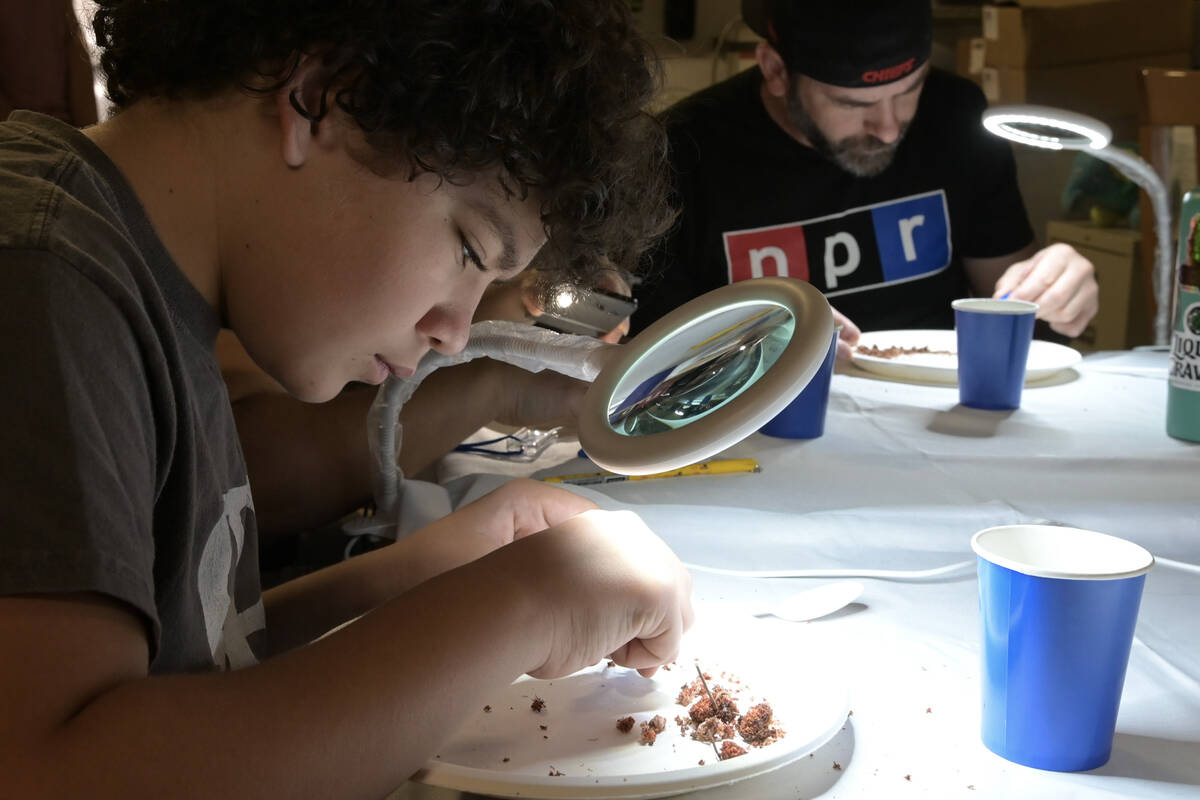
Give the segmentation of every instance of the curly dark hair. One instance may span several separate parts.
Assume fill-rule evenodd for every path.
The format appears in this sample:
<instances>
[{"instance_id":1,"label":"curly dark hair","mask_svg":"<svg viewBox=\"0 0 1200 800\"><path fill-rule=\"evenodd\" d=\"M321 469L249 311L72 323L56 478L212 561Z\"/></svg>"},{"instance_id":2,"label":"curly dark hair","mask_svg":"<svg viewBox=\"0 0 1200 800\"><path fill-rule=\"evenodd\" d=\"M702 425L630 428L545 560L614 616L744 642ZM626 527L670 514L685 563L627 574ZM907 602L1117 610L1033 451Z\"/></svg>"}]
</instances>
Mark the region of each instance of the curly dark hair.
<instances>
[{"instance_id":1,"label":"curly dark hair","mask_svg":"<svg viewBox=\"0 0 1200 800\"><path fill-rule=\"evenodd\" d=\"M591 281L597 268L635 269L642 254L670 225L675 215L667 200L669 183L665 132L646 108L658 88L659 71L648 45L635 31L626 0L176 0L99 0L93 22L110 100L120 109L144 98L198 99L236 88L255 93L275 93L288 82L302 54L320 58L324 83L317 109L305 108L291 97L294 108L316 124L335 107L354 121L364 134L371 152L355 155L379 174L432 172L457 183L499 166L505 190L520 196L536 191L549 239L536 264L581 281Z\"/></svg>"}]
</instances>

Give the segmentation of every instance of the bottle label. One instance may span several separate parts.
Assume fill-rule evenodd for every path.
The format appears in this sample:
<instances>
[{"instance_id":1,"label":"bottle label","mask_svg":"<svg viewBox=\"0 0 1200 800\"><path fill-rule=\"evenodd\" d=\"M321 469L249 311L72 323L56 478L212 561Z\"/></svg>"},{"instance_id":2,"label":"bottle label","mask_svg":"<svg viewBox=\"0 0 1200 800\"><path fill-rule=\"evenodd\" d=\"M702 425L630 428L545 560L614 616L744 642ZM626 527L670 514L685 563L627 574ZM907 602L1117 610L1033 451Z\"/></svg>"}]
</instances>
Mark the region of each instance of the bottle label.
<instances>
[{"instance_id":1,"label":"bottle label","mask_svg":"<svg viewBox=\"0 0 1200 800\"><path fill-rule=\"evenodd\" d=\"M1200 393L1200 290L1195 287L1180 286L1177 306L1178 314L1172 341L1172 361L1170 375L1170 383L1173 387Z\"/></svg>"}]
</instances>

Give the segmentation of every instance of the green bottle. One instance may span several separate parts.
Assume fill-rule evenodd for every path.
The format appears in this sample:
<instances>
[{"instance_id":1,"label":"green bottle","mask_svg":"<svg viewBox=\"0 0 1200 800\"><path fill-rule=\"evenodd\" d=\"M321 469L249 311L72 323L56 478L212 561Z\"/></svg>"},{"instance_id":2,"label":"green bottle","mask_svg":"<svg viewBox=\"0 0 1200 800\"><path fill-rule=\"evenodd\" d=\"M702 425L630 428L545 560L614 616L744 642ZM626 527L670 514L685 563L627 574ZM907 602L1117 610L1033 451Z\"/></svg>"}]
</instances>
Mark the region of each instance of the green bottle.
<instances>
[{"instance_id":1,"label":"green bottle","mask_svg":"<svg viewBox=\"0 0 1200 800\"><path fill-rule=\"evenodd\" d=\"M1178 279L1174 306L1170 372L1168 384L1167 415L1167 434L1176 438L1200 442L1200 235L1200 187L1188 192L1183 199L1180 223Z\"/></svg>"}]
</instances>

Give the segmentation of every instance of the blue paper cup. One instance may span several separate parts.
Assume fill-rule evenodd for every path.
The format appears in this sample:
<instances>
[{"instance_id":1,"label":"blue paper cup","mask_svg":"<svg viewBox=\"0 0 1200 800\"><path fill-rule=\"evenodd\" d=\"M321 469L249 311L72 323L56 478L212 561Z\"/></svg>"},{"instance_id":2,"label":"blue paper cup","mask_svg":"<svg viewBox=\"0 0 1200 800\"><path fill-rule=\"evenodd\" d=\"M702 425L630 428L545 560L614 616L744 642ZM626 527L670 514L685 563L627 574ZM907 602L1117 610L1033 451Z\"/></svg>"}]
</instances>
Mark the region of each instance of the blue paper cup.
<instances>
[{"instance_id":1,"label":"blue paper cup","mask_svg":"<svg viewBox=\"0 0 1200 800\"><path fill-rule=\"evenodd\" d=\"M817 372L792 402L765 425L760 428L760 432L774 437L808 439L817 438L823 435L833 370L841 326L835 326L831 345L825 359Z\"/></svg>"},{"instance_id":2,"label":"blue paper cup","mask_svg":"<svg viewBox=\"0 0 1200 800\"><path fill-rule=\"evenodd\" d=\"M957 339L957 367L960 404L974 408L997 410L1015 409L1019 407L1034 324L1037 305L1026 301L971 298L952 301Z\"/></svg>"},{"instance_id":3,"label":"blue paper cup","mask_svg":"<svg viewBox=\"0 0 1200 800\"><path fill-rule=\"evenodd\" d=\"M1145 575L1155 561L1149 552L1134 543L1102 533L1047 525L1011 525L984 529L970 540L978 559L979 595L982 642L982 741L988 749L1012 762L1044 770L1079 771L1102 766L1110 757L1115 726Z\"/></svg>"}]
</instances>

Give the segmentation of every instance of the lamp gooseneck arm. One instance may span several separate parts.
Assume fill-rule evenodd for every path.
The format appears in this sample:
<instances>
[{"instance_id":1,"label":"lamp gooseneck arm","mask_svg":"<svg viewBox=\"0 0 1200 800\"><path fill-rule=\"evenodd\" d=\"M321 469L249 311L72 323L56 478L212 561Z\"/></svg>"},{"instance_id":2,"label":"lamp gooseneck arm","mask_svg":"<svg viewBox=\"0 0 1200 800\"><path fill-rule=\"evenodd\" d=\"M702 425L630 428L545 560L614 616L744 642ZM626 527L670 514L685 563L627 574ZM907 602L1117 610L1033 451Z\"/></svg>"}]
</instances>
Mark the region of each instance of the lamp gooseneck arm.
<instances>
[{"instance_id":1,"label":"lamp gooseneck arm","mask_svg":"<svg viewBox=\"0 0 1200 800\"><path fill-rule=\"evenodd\" d=\"M1089 154L1112 165L1146 192L1150 199L1155 218L1156 254L1153 281L1156 309L1154 324L1154 343L1159 346L1168 344L1171 305L1175 278L1174 252L1172 245L1172 216L1166 189L1160 177L1147 162L1138 156L1120 148L1111 146L1098 150L1087 150Z\"/></svg>"},{"instance_id":2,"label":"lamp gooseneck arm","mask_svg":"<svg viewBox=\"0 0 1200 800\"><path fill-rule=\"evenodd\" d=\"M483 356L503 361L531 372L547 369L581 380L590 381L595 378L613 346L591 337L560 333L522 323L502 321L489 321L472 324L468 345L462 352L448 355L431 351L423 358L414 375L407 378L389 378L380 388L368 414L368 443L374 460L373 485L379 527L389 521L394 525L399 515L403 478L397 462L402 429L398 421L399 412L425 377L438 368L463 363Z\"/></svg>"}]
</instances>

